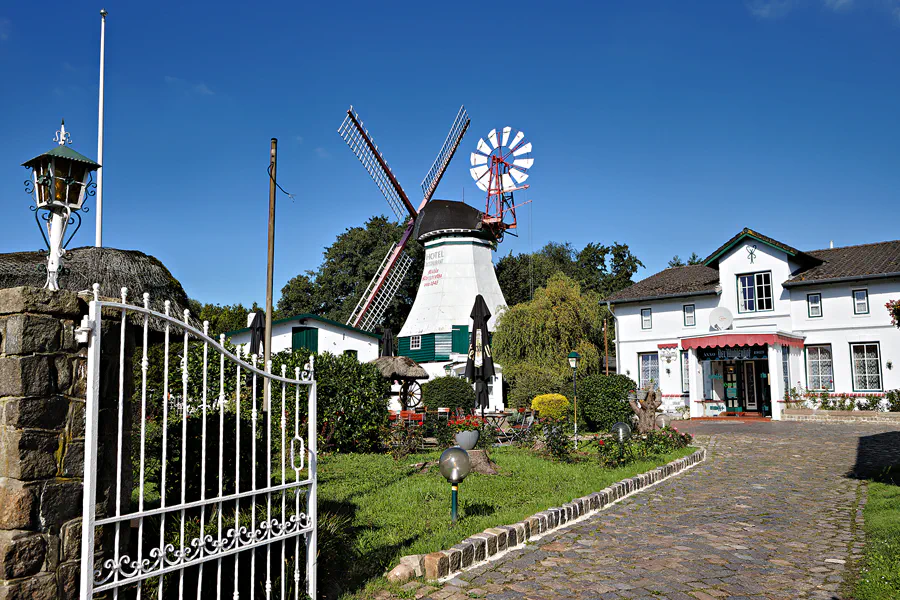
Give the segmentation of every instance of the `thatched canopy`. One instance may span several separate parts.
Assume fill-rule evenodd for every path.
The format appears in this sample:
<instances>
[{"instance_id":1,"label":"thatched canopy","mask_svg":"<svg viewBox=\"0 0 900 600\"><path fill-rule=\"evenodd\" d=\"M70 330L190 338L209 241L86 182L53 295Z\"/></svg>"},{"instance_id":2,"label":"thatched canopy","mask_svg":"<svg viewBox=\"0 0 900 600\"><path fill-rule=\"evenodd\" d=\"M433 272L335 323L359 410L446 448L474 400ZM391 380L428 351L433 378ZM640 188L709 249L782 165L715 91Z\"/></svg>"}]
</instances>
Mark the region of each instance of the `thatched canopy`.
<instances>
[{"instance_id":1,"label":"thatched canopy","mask_svg":"<svg viewBox=\"0 0 900 600\"><path fill-rule=\"evenodd\" d=\"M60 289L90 294L94 283L100 283L100 296L109 299L121 299L121 287L127 287L127 303L142 306L144 292L150 293L150 307L162 313L164 301L168 299L171 303L170 314L181 317L188 306L188 297L180 283L158 259L138 251L109 248L83 247L67 250L61 262L65 270L59 277ZM47 252L18 252L0 254L0 288L24 286L43 287L46 280Z\"/></svg>"},{"instance_id":2,"label":"thatched canopy","mask_svg":"<svg viewBox=\"0 0 900 600\"><path fill-rule=\"evenodd\" d=\"M405 380L428 379L429 375L418 363L408 357L383 356L369 362L377 367L385 378L392 380Z\"/></svg>"}]
</instances>

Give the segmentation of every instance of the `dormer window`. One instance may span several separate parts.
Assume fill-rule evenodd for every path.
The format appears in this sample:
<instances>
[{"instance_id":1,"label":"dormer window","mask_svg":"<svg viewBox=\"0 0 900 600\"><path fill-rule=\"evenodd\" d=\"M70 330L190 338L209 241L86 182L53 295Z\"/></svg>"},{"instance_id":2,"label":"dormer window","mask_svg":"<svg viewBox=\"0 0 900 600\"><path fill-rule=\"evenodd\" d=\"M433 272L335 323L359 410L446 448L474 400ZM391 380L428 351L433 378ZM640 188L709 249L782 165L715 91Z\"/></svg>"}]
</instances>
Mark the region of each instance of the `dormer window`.
<instances>
[{"instance_id":1,"label":"dormer window","mask_svg":"<svg viewBox=\"0 0 900 600\"><path fill-rule=\"evenodd\" d=\"M771 271L746 274L737 276L738 292L738 312L743 313L767 311L774 310L772 280Z\"/></svg>"}]
</instances>

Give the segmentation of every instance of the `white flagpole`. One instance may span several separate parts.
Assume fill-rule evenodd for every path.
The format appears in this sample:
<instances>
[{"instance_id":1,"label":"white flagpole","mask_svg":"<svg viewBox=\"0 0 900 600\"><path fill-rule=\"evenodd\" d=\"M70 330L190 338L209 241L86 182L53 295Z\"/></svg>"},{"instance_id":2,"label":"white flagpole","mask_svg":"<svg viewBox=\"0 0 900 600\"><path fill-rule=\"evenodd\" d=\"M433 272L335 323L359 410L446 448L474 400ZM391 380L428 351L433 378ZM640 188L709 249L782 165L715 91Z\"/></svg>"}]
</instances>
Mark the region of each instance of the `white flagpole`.
<instances>
[{"instance_id":1,"label":"white flagpole","mask_svg":"<svg viewBox=\"0 0 900 600\"><path fill-rule=\"evenodd\" d=\"M104 118L104 88L105 54L105 27L107 11L103 8L100 12L101 18L100 61L99 94L98 123L98 141L97 162L102 166L97 171L96 214L96 226L95 247L102 247L102 193L103 171L102 167L103 161L103 140Z\"/></svg>"}]
</instances>

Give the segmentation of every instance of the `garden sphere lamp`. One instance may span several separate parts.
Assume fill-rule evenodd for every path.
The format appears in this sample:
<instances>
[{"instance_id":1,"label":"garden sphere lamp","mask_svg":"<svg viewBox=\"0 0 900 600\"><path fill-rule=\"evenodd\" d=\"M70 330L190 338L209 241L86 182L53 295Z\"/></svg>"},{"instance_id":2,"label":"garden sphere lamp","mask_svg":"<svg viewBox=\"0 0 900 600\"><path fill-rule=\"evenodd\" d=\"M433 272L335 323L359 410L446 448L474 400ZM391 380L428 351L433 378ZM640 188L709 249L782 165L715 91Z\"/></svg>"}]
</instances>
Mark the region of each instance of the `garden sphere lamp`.
<instances>
[{"instance_id":1,"label":"garden sphere lamp","mask_svg":"<svg viewBox=\"0 0 900 600\"><path fill-rule=\"evenodd\" d=\"M443 452L439 460L439 467L441 475L451 484L451 520L454 526L457 520L458 504L458 486L470 472L470 461L468 453L460 447L451 447Z\"/></svg>"},{"instance_id":2,"label":"garden sphere lamp","mask_svg":"<svg viewBox=\"0 0 900 600\"><path fill-rule=\"evenodd\" d=\"M620 421L614 424L611 428L611 432L619 445L620 451L620 458L622 458L624 454L624 444L632 437L632 429L628 424Z\"/></svg>"},{"instance_id":3,"label":"garden sphere lamp","mask_svg":"<svg viewBox=\"0 0 900 600\"><path fill-rule=\"evenodd\" d=\"M63 121L54 139L58 146L22 164L31 172L31 177L25 181L26 192L32 196L34 204L31 208L48 250L47 278L44 288L52 290L59 290L58 280L61 259L68 244L81 225L80 213L89 210L83 205L87 196L94 195L92 175L101 165L68 147L71 141ZM74 224L76 229L65 239L66 228ZM46 234L40 220L46 221Z\"/></svg>"},{"instance_id":4,"label":"garden sphere lamp","mask_svg":"<svg viewBox=\"0 0 900 600\"><path fill-rule=\"evenodd\" d=\"M578 446L577 423L577 381L576 377L578 365L581 357L576 351L571 351L568 356L568 361L573 373L573 391L574 413L575 447L577 451Z\"/></svg>"}]
</instances>

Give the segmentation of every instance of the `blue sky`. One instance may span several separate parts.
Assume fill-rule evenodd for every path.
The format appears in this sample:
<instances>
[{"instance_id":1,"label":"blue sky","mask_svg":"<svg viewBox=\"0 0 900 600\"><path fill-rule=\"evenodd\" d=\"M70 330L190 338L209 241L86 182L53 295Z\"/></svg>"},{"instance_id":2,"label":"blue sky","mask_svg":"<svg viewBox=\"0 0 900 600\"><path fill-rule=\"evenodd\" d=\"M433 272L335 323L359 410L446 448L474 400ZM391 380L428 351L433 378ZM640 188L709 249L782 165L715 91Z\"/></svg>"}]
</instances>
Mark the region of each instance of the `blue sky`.
<instances>
[{"instance_id":1,"label":"blue sky","mask_svg":"<svg viewBox=\"0 0 900 600\"><path fill-rule=\"evenodd\" d=\"M521 239L503 242L499 253L526 251L551 241L627 243L653 273L674 255L707 254L745 225L803 249L895 239L900 175L900 0L644 1L582 3L521 1L504 5L446 2L337 3L270 2L262 5L222 0L214 5L108 1L104 221L105 245L144 251L161 259L195 299L222 303L264 301L268 146L270 137L279 137L279 180L297 199L278 198L276 293L289 277L319 264L322 250L342 231L388 209L386 203L336 132L347 106L354 104L406 190L413 197L461 103L472 117L471 128L436 195L483 207L484 199L468 175L468 154L490 129L507 125L524 130L535 146L530 190L516 199L534 202L520 212ZM39 15L30 3L4 3L0 10L0 252L37 249L41 242L21 184L27 174L19 163L50 148L61 117L65 117L77 151L96 157L99 4L48 1ZM72 246L93 244L93 211Z\"/></svg>"}]
</instances>

